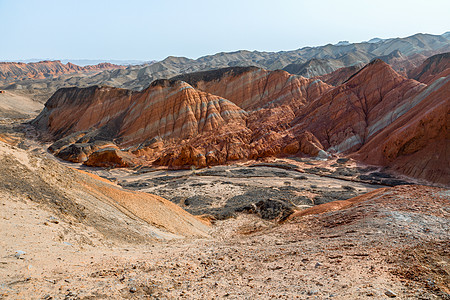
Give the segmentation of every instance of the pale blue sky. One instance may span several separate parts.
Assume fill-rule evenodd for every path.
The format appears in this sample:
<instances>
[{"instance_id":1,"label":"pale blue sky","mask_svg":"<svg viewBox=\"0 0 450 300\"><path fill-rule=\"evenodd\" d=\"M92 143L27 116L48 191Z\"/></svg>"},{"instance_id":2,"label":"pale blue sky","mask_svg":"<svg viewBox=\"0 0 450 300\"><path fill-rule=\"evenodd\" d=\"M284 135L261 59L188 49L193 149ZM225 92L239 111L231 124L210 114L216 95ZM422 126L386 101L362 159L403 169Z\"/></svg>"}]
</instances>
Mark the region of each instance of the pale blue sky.
<instances>
[{"instance_id":1,"label":"pale blue sky","mask_svg":"<svg viewBox=\"0 0 450 300\"><path fill-rule=\"evenodd\" d=\"M188 1L122 0L0 0L0 61L36 58L64 59L116 59L159 60L171 55L194 58L223 51L248 50L276 51L297 49L306 46L316 46L346 40L357 42L376 37L384 38L409 36L418 32L440 34L450 30L450 0L405 1L385 0L296 1L292 0L229 0L225 1L203 0Z\"/></svg>"}]
</instances>

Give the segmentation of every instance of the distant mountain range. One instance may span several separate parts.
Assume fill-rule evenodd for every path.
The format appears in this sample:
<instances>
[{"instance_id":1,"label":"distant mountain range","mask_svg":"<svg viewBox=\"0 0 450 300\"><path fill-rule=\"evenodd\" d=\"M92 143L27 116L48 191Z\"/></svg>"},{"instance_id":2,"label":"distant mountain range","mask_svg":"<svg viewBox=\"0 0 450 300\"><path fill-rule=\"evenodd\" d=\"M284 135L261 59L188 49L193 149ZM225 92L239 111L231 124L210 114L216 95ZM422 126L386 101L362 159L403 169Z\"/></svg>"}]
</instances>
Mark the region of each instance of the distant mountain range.
<instances>
[{"instance_id":1,"label":"distant mountain range","mask_svg":"<svg viewBox=\"0 0 450 300\"><path fill-rule=\"evenodd\" d=\"M308 72L304 72L307 77L323 75L339 68L360 64L365 64L376 58L387 56L393 53L400 52L402 56L407 57L419 54L423 54L426 57L436 54L450 51L449 33L441 35L419 34L404 38L382 39L374 39L369 42L355 43L339 43L335 45L330 44L318 47L306 47L296 50L289 51L271 52L248 51L244 50L234 52L220 53L202 57L196 60L192 60L184 57L169 57L162 61L156 63L148 68L152 70L159 69L157 70L166 69L180 73L190 73L194 71L199 71L224 67L243 66L255 66L270 70L285 69L289 66L309 64L305 69L310 70L319 64L321 64L328 67Z\"/></svg>"},{"instance_id":2,"label":"distant mountain range","mask_svg":"<svg viewBox=\"0 0 450 300\"><path fill-rule=\"evenodd\" d=\"M145 61L143 60L120 60L100 59L57 59L64 64L71 63L82 67L90 65L95 65L103 63L107 63L126 66L131 65L135 65L150 64L156 62L156 60ZM3 62L10 62L31 63L35 63L45 61L55 61L48 58L30 58L32 59L16 60L6 60Z\"/></svg>"},{"instance_id":3,"label":"distant mountain range","mask_svg":"<svg viewBox=\"0 0 450 300\"><path fill-rule=\"evenodd\" d=\"M151 82L157 79L166 79L178 75L227 67L244 66L254 66L270 70L282 69L290 73L309 78L325 75L344 67L361 67L375 58L379 58L389 64L400 74L406 75L408 71L418 66L427 58L433 55L450 51L450 31L441 35L417 34L403 38L380 39L374 38L367 42L355 43L341 42L335 45L329 44L318 47L305 47L297 50L274 52L251 51L243 50L232 52L223 52L194 59L170 56L161 61L139 66L129 66L123 69L113 69L90 75L86 74L73 74L61 76L56 79L53 75L51 81L47 79L22 80L11 84L0 83L0 87L7 89L26 91L40 100L45 100L59 88L72 86L83 87L95 85L107 85L135 90L141 90L149 86Z\"/></svg>"},{"instance_id":4,"label":"distant mountain range","mask_svg":"<svg viewBox=\"0 0 450 300\"><path fill-rule=\"evenodd\" d=\"M30 79L44 79L48 78L52 79L61 75L77 73L95 72L111 69L121 69L126 67L119 65L115 65L108 63L102 63L95 65L90 65L82 67L71 63L64 64L60 61L41 61L43 62L31 63L1 62L0 63L0 80L7 82L11 82Z\"/></svg>"}]
</instances>

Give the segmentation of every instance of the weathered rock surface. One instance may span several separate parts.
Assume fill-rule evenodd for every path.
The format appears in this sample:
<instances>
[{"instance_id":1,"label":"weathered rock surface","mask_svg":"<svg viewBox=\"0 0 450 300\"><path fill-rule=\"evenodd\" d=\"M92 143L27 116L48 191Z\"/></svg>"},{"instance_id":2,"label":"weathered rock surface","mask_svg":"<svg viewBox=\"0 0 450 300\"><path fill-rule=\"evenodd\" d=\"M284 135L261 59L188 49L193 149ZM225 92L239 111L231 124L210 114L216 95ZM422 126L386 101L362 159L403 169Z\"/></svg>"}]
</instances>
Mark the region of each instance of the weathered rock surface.
<instances>
[{"instance_id":1,"label":"weathered rock surface","mask_svg":"<svg viewBox=\"0 0 450 300\"><path fill-rule=\"evenodd\" d=\"M91 154L101 149L106 148L118 148L113 143L106 141L94 141L96 142L84 143L75 143L67 145L56 153L55 152L55 156L64 160L72 162L83 162L87 161Z\"/></svg>"},{"instance_id":2,"label":"weathered rock surface","mask_svg":"<svg viewBox=\"0 0 450 300\"><path fill-rule=\"evenodd\" d=\"M121 125L119 134L120 144L129 146L144 142L158 136L162 138L189 138L225 125L230 122L234 122L244 125L247 113L227 99L198 90L185 82L179 81L157 80L151 86L142 92L137 94L126 112Z\"/></svg>"},{"instance_id":3,"label":"weathered rock surface","mask_svg":"<svg viewBox=\"0 0 450 300\"><path fill-rule=\"evenodd\" d=\"M177 81L160 80L155 82L147 89L141 92L132 92L127 90L108 87L100 87L96 86L84 89L74 88L60 90L50 98L41 114L32 122L36 127L45 130L56 138L62 138L49 148L62 157L70 157L70 161L86 161L88 156L106 145L110 147L112 143L125 147L134 146L133 150L139 150L144 153L134 152L138 155L145 155L146 149L143 145L155 138L176 139L190 138L204 132L232 123L244 126L247 113L226 99L197 90L185 82ZM115 151L113 156L101 156L105 158L112 158L120 152ZM117 165L117 161L113 158L112 165ZM88 164L93 163L99 160L92 160ZM99 146L99 141L110 141L104 142Z\"/></svg>"},{"instance_id":4,"label":"weathered rock surface","mask_svg":"<svg viewBox=\"0 0 450 300\"><path fill-rule=\"evenodd\" d=\"M137 145L157 136L168 138L187 138L204 131L210 130L224 124L228 121L233 120L245 123L246 113L228 100L203 92L196 90L186 83L163 80L156 81L147 89L141 92L137 92L109 87L72 88L59 90L49 99L43 111L32 123L39 128L45 129L57 138L61 138L69 134L94 129L98 130L97 137L114 138L119 139L118 143L122 145Z\"/></svg>"},{"instance_id":5,"label":"weathered rock surface","mask_svg":"<svg viewBox=\"0 0 450 300\"><path fill-rule=\"evenodd\" d=\"M319 79L324 82L331 85L336 86L337 86L343 83L347 80L354 74L360 70L364 65L362 64L358 64L353 66L340 68L330 73L323 75L314 77L315 79Z\"/></svg>"},{"instance_id":6,"label":"weathered rock surface","mask_svg":"<svg viewBox=\"0 0 450 300\"><path fill-rule=\"evenodd\" d=\"M133 161L133 157L122 151L114 147L105 148L99 149L91 153L88 157L88 159L83 163L88 166L105 167L111 167L115 168L124 167L131 167L135 165Z\"/></svg>"}]
</instances>

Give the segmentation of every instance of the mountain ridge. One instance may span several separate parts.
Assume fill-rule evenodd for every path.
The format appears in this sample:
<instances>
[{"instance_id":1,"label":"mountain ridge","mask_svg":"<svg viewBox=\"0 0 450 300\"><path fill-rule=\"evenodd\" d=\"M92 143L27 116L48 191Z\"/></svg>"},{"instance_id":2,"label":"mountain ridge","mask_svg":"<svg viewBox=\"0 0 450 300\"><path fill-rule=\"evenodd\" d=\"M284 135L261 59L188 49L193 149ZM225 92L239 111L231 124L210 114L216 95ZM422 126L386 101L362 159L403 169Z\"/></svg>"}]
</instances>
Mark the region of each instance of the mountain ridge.
<instances>
[{"instance_id":1,"label":"mountain ridge","mask_svg":"<svg viewBox=\"0 0 450 300\"><path fill-rule=\"evenodd\" d=\"M71 63L64 64L59 60L55 60L51 61L47 60L45 61L27 63L15 62L0 62L0 80L7 82L19 81L20 80L32 78L39 79L57 77L61 75L73 73L82 73L112 69L120 69L125 67L108 63L100 63L96 65L90 65L82 67Z\"/></svg>"},{"instance_id":2,"label":"mountain ridge","mask_svg":"<svg viewBox=\"0 0 450 300\"><path fill-rule=\"evenodd\" d=\"M0 85L3 89L22 90L32 94L37 94L40 100L47 100L58 88L72 86L85 87L91 85L105 85L136 90L141 90L147 87L155 79L170 78L178 75L227 67L245 66L253 66L270 70L282 69L291 64L302 65L313 59L322 61L322 67L312 66L305 69L301 73L308 77L321 76L343 67L369 63L372 59L387 56L396 51L400 51L405 60L390 62L396 70L405 73L411 68L418 66L429 56L436 54L450 51L450 38L444 35L416 34L408 37L382 40L376 43L364 42L345 45L334 45L330 44L316 47L304 47L296 50L273 52L253 51L243 50L231 52L224 52L203 56L197 59L170 56L165 59L146 66L129 66L120 70L108 70L92 75L77 75L63 76L58 79L50 81L44 79L36 80L25 80L7 85L0 81Z\"/></svg>"}]
</instances>

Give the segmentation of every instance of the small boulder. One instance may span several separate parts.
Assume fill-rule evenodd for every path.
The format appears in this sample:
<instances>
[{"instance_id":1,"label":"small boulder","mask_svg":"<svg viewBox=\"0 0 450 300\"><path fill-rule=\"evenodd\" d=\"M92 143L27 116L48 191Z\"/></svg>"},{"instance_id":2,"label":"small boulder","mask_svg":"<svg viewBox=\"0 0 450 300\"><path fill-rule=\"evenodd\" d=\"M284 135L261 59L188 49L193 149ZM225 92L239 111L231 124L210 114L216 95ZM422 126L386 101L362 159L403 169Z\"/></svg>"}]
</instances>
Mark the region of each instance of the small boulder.
<instances>
[{"instance_id":1,"label":"small boulder","mask_svg":"<svg viewBox=\"0 0 450 300\"><path fill-rule=\"evenodd\" d=\"M23 259L23 255L27 254L26 253L26 252L21 250L17 250L14 255L15 258L19 259Z\"/></svg>"},{"instance_id":2,"label":"small boulder","mask_svg":"<svg viewBox=\"0 0 450 300\"><path fill-rule=\"evenodd\" d=\"M335 161L339 164L344 164L349 161L349 158L340 158Z\"/></svg>"},{"instance_id":3,"label":"small boulder","mask_svg":"<svg viewBox=\"0 0 450 300\"><path fill-rule=\"evenodd\" d=\"M286 154L296 154L300 149L300 143L297 141L294 142L289 144L284 147L282 151Z\"/></svg>"},{"instance_id":4,"label":"small boulder","mask_svg":"<svg viewBox=\"0 0 450 300\"><path fill-rule=\"evenodd\" d=\"M132 161L132 157L128 154L118 149L114 148L104 148L106 149L101 149L94 152L89 156L88 160L84 162L84 165L96 167L112 167L116 168L121 167L132 167L135 165Z\"/></svg>"},{"instance_id":5,"label":"small boulder","mask_svg":"<svg viewBox=\"0 0 450 300\"><path fill-rule=\"evenodd\" d=\"M319 150L318 155L317 153L317 158L322 159L326 159L330 156L327 152L323 150Z\"/></svg>"},{"instance_id":6,"label":"small boulder","mask_svg":"<svg viewBox=\"0 0 450 300\"><path fill-rule=\"evenodd\" d=\"M396 293L394 293L394 292L390 290L386 290L385 293L385 295L391 298L393 298L397 297Z\"/></svg>"},{"instance_id":7,"label":"small boulder","mask_svg":"<svg viewBox=\"0 0 450 300\"><path fill-rule=\"evenodd\" d=\"M323 151L323 147L320 142L311 132L307 131L306 131L301 134L300 134L298 138L300 145L300 151L305 154L314 157L318 155L321 150Z\"/></svg>"}]
</instances>

